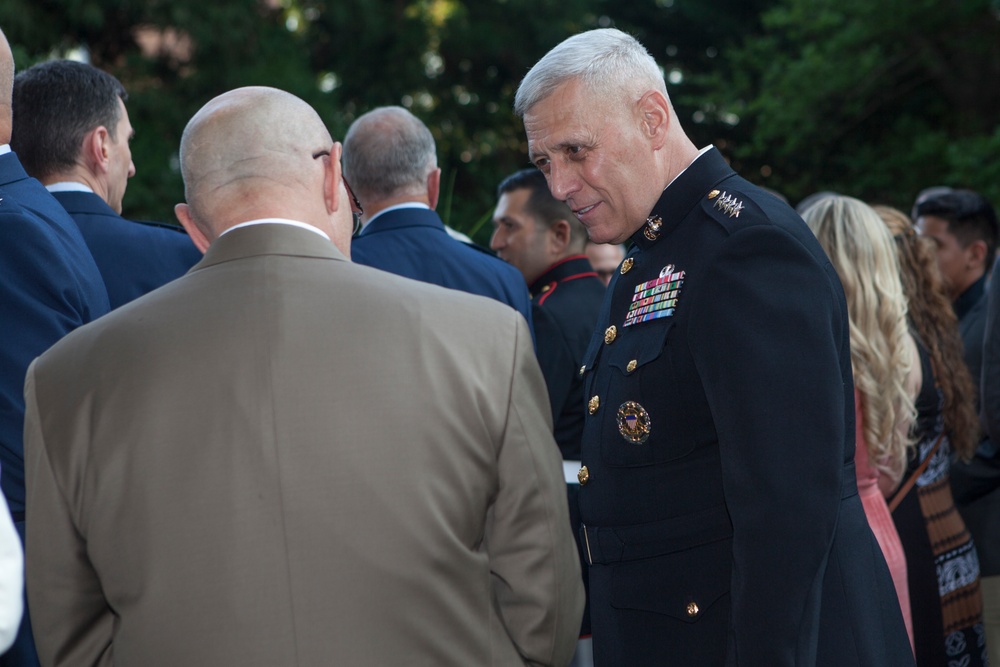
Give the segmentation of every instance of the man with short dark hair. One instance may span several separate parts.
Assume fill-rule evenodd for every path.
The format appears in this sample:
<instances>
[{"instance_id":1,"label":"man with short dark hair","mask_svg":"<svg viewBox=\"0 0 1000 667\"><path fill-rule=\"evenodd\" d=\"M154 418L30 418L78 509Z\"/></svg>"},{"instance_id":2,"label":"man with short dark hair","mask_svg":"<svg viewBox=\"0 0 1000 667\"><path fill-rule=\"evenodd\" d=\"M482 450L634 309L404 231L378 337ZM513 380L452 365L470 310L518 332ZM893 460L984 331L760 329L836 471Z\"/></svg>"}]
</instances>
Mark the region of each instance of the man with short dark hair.
<instances>
[{"instance_id":1,"label":"man with short dark hair","mask_svg":"<svg viewBox=\"0 0 1000 667\"><path fill-rule=\"evenodd\" d=\"M499 257L516 267L524 277L531 293L537 356L546 381L555 427L555 439L561 451L569 496L570 517L575 535L579 532L579 517L577 495L579 490L580 446L585 410L582 376L579 372L586 349L593 334L606 290L583 253L587 240L586 231L566 204L553 198L540 171L532 168L519 171L505 178L498 187L498 202L494 214L491 247ZM580 636L590 637L589 615L585 614ZM590 647L588 639L577 651L581 664ZM581 567L586 566L581 549Z\"/></svg>"},{"instance_id":2,"label":"man with short dark hair","mask_svg":"<svg viewBox=\"0 0 1000 667\"><path fill-rule=\"evenodd\" d=\"M916 224L921 233L934 241L939 265L953 302L964 347L964 358L980 397L984 423L988 430L971 461L956 460L951 467L951 484L956 504L974 541L979 558L987 647L993 647L1000 643L1000 482L1000 452L989 431L997 432L1000 415L995 395L1000 376L1000 358L995 338L998 304L991 305L986 292L987 274L994 261L998 237L998 220L994 209L987 199L974 191L937 188L924 191L915 206ZM986 336L994 333L993 341Z\"/></svg>"},{"instance_id":3,"label":"man with short dark hair","mask_svg":"<svg viewBox=\"0 0 1000 667\"><path fill-rule=\"evenodd\" d=\"M934 242L939 266L956 313L965 349L965 359L977 388L979 387L986 308L985 292L986 274L995 258L998 234L998 222L993 208L984 197L970 190L952 190L928 197L916 205L916 225L921 234Z\"/></svg>"},{"instance_id":4,"label":"man with short dark hair","mask_svg":"<svg viewBox=\"0 0 1000 667\"><path fill-rule=\"evenodd\" d=\"M41 63L21 72L14 81L13 106L18 121L10 141L20 156L27 172L41 181L76 221L101 272L113 309L182 275L202 257L180 226L130 221L120 216L128 179L136 173L129 146L134 134L125 105L128 93L115 77L88 64L64 60Z\"/></svg>"},{"instance_id":5,"label":"man with short dark hair","mask_svg":"<svg viewBox=\"0 0 1000 667\"><path fill-rule=\"evenodd\" d=\"M402 107L380 107L361 116L351 125L344 139L344 175L364 207L362 232L352 243L352 261L418 280L493 298L518 310L531 325L530 299L522 278L516 270L486 252L450 237L435 210L439 199L441 170L438 166L433 135L422 121Z\"/></svg>"},{"instance_id":6,"label":"man with short dark hair","mask_svg":"<svg viewBox=\"0 0 1000 667\"><path fill-rule=\"evenodd\" d=\"M537 353L547 383L555 427L555 435L565 460L579 463L579 442L583 421L583 387L579 372L583 355L594 331L605 290L583 252L587 239L586 231L566 205L552 197L542 173L532 167L509 176L498 186L498 201L493 218L494 230L490 245L500 258L517 268L523 276L532 298L532 313L535 320ZM571 476L575 482L578 465Z\"/></svg>"},{"instance_id":7,"label":"man with short dark hair","mask_svg":"<svg viewBox=\"0 0 1000 667\"><path fill-rule=\"evenodd\" d=\"M14 75L14 62L9 44L0 30L0 231L0 320L4 340L0 347L0 466L2 470L2 488L19 536L24 539L25 487L23 436L25 405L23 392L26 371L32 360L73 329L106 313L109 307L107 293L96 265L74 221L37 180L30 178L9 146L12 124L11 97ZM0 660L0 665L29 666L39 664L26 612L15 644Z\"/></svg>"}]
</instances>

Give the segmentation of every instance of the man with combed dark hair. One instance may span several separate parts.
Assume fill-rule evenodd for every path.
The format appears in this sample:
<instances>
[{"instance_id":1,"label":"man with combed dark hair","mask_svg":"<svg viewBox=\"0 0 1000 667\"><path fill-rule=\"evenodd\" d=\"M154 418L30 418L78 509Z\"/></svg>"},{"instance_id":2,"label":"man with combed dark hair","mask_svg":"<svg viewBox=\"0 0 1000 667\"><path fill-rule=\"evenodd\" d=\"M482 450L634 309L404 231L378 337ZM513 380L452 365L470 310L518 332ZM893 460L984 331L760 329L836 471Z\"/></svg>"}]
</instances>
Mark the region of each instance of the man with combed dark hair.
<instances>
[{"instance_id":1,"label":"man with combed dark hair","mask_svg":"<svg viewBox=\"0 0 1000 667\"><path fill-rule=\"evenodd\" d=\"M4 339L0 347L0 467L2 471L2 488L18 533L24 539L25 486L23 436L25 406L23 392L26 371L32 360L73 329L106 313L109 307L107 293L96 265L74 221L38 181L28 176L9 144L12 126L11 98L14 75L14 62L9 44L0 30L0 231L0 325ZM0 658L0 665L26 667L39 664L26 612L17 638L11 649Z\"/></svg>"},{"instance_id":2,"label":"man with combed dark hair","mask_svg":"<svg viewBox=\"0 0 1000 667\"><path fill-rule=\"evenodd\" d=\"M1000 645L1000 461L1000 450L994 437L1000 430L1000 402L997 398L997 387L1000 382L1000 348L997 344L996 325L1000 304L990 302L986 288L988 272L994 261L998 239L998 222L995 210L984 196L969 190L938 188L924 191L915 206L917 228L936 245L938 263L958 317L964 357L981 400L982 421L988 428L971 461L956 460L951 467L951 482L956 504L975 543L979 559L987 647Z\"/></svg>"},{"instance_id":3,"label":"man with combed dark hair","mask_svg":"<svg viewBox=\"0 0 1000 667\"><path fill-rule=\"evenodd\" d=\"M182 275L202 257L182 229L174 225L128 221L120 216L127 181L135 172L129 145L134 134L125 105L127 93L118 79L88 64L65 60L38 64L18 74L14 81L13 106L17 122L10 142L21 157L26 171L42 182L76 221L100 270L113 309Z\"/></svg>"},{"instance_id":4,"label":"man with combed dark hair","mask_svg":"<svg viewBox=\"0 0 1000 667\"><path fill-rule=\"evenodd\" d=\"M352 257L355 262L411 278L495 299L517 309L531 325L530 299L522 278L513 268L484 251L450 237L435 210L439 199L441 170L437 165L435 142L429 129L414 115L402 107L380 107L361 116L351 125L344 139L344 174L363 206L362 231L352 244Z\"/></svg>"},{"instance_id":5,"label":"man with combed dark hair","mask_svg":"<svg viewBox=\"0 0 1000 667\"><path fill-rule=\"evenodd\" d=\"M587 232L566 205L552 197L543 174L534 167L516 172L503 180L497 188L498 201L493 218L494 230L490 245L500 258L516 267L524 277L531 293L537 356L546 380L555 428L555 439L561 450L569 497L570 517L575 534L579 527L577 495L579 489L580 443L584 418L583 382L579 371L585 351L593 334L606 290L584 254ZM590 637L590 623L586 612L580 636ZM589 640L581 644L580 651L589 652Z\"/></svg>"},{"instance_id":6,"label":"man with combed dark hair","mask_svg":"<svg viewBox=\"0 0 1000 667\"><path fill-rule=\"evenodd\" d=\"M606 29L581 33L557 45L529 71L516 93L515 111L524 118L530 160L546 175L550 191L579 217L594 242L634 244L608 288L596 335L582 362L588 408L583 430L580 505L590 576L590 607L596 665L780 666L913 665L913 656L891 578L858 496L854 462L854 405L848 313L839 278L812 233L786 203L737 176L714 147L698 150L685 133L670 102L660 68L642 45L622 31Z\"/></svg>"},{"instance_id":7,"label":"man with combed dark hair","mask_svg":"<svg viewBox=\"0 0 1000 667\"><path fill-rule=\"evenodd\" d=\"M584 598L543 382L524 318L491 300L403 278L349 262L353 204L341 173L341 148L307 102L274 88L252 87L233 90L209 101L188 123L180 143L186 202L174 210L205 256L189 273L70 335L35 361L25 382L27 467L29 472L28 589L41 657L51 667L106 664L149 667L228 665L247 667L354 665L564 665L573 653Z\"/></svg>"}]
</instances>

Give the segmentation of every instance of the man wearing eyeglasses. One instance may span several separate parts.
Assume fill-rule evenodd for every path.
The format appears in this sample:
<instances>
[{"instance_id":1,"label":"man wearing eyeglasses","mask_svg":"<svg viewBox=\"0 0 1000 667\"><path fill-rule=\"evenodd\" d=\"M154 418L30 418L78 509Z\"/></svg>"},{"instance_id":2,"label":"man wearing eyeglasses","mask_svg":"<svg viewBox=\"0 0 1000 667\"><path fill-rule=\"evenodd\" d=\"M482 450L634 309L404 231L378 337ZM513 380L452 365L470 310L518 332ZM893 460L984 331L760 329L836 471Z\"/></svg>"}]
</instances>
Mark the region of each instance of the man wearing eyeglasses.
<instances>
[{"instance_id":1,"label":"man wearing eyeglasses","mask_svg":"<svg viewBox=\"0 0 1000 667\"><path fill-rule=\"evenodd\" d=\"M116 666L239 665L563 665L571 657L583 608L583 594L542 377L523 318L490 300L408 280L349 262L352 203L340 169L340 150L311 106L287 93L269 88L242 88L217 97L196 114L183 133L180 155L186 202L175 211L206 256L189 273L72 335L33 363L26 384L29 598L42 665L100 665L112 654Z\"/></svg>"},{"instance_id":2,"label":"man wearing eyeglasses","mask_svg":"<svg viewBox=\"0 0 1000 667\"><path fill-rule=\"evenodd\" d=\"M425 124L403 107L380 107L361 116L350 127L344 140L344 173L364 206L361 232L352 245L353 261L414 279L492 298L513 307L531 324L530 298L521 274L511 266L486 252L451 237L435 210L439 198L441 170L437 165L435 141Z\"/></svg>"}]
</instances>

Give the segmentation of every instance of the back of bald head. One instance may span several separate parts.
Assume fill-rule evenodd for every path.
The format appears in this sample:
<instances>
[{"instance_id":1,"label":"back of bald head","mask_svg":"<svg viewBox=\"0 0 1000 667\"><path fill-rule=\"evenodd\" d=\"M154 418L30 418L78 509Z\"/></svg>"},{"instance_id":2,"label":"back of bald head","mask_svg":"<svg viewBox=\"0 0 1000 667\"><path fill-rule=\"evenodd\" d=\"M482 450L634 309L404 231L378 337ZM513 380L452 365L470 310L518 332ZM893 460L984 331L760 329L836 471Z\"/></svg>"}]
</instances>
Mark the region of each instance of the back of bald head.
<instances>
[{"instance_id":1,"label":"back of bald head","mask_svg":"<svg viewBox=\"0 0 1000 667\"><path fill-rule=\"evenodd\" d=\"M362 200L375 202L399 196L417 196L426 194L428 174L437 167L436 148L432 133L422 121L403 107L389 106L377 108L363 115L353 122L344 138L344 169L346 178Z\"/></svg>"},{"instance_id":2,"label":"back of bald head","mask_svg":"<svg viewBox=\"0 0 1000 667\"><path fill-rule=\"evenodd\" d=\"M318 151L329 150L333 142L328 130L314 109L300 98L281 90L264 87L246 87L231 91L214 98L198 111L185 128L181 141L180 159L186 199L193 217L202 224L209 223L229 209L252 210L258 203L273 206L275 202L287 202L287 206L295 206L299 201L289 195L312 190L316 172L311 167L309 157Z\"/></svg>"},{"instance_id":3,"label":"back of bald head","mask_svg":"<svg viewBox=\"0 0 1000 667\"><path fill-rule=\"evenodd\" d=\"M15 67L11 48L1 28L0 30L0 144L9 143L12 130L12 95Z\"/></svg>"}]
</instances>

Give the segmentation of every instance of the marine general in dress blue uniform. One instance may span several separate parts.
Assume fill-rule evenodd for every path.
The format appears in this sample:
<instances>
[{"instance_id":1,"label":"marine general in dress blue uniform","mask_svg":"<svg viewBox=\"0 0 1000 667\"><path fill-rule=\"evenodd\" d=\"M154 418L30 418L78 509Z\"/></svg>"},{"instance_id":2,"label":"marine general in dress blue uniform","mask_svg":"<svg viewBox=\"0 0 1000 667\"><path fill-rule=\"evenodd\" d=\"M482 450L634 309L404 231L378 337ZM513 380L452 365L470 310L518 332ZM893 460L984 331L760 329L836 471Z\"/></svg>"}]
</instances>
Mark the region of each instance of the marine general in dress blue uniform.
<instances>
[{"instance_id":1,"label":"marine general in dress blue uniform","mask_svg":"<svg viewBox=\"0 0 1000 667\"><path fill-rule=\"evenodd\" d=\"M12 105L19 120L11 138L12 147L23 157L25 169L48 188L76 222L102 275L112 308L118 307L186 273L203 256L180 226L128 221L120 215L128 179L136 173L128 143L134 134L125 105L126 91L116 78L90 65L66 60L37 64L16 76Z\"/></svg>"},{"instance_id":2,"label":"marine general in dress blue uniform","mask_svg":"<svg viewBox=\"0 0 1000 667\"><path fill-rule=\"evenodd\" d=\"M436 148L432 134L420 120L401 107L382 107L364 114L353 123L344 139L344 176L364 207L364 227L351 244L352 261L414 279L495 299L520 311L531 326L532 321L529 295L523 279L516 269L483 250L452 238L435 210L439 196L441 170L437 167Z\"/></svg>"},{"instance_id":3,"label":"marine general in dress blue uniform","mask_svg":"<svg viewBox=\"0 0 1000 667\"><path fill-rule=\"evenodd\" d=\"M597 332L582 363L587 403L579 476L582 535L588 552L595 663L599 665L911 665L913 660L890 575L858 499L853 464L853 390L846 305L839 278L811 233L790 208L736 175L714 148L697 150L678 123L656 63L635 39L613 29L587 32L568 39L545 56L522 81L514 107L524 119L532 161L546 173L553 196L568 203L595 241L634 244L610 285Z\"/></svg>"}]
</instances>

